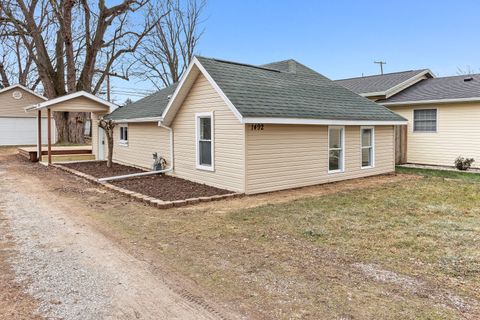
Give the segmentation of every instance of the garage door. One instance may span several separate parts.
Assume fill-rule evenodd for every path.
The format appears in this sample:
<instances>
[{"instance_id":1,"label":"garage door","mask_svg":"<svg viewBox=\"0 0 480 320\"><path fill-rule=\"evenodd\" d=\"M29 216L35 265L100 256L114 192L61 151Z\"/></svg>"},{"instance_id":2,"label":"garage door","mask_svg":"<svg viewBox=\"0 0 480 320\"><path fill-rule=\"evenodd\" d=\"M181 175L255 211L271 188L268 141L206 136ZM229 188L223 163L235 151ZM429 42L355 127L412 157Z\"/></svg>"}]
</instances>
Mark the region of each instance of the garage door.
<instances>
[{"instance_id":1,"label":"garage door","mask_svg":"<svg viewBox=\"0 0 480 320\"><path fill-rule=\"evenodd\" d=\"M35 145L37 142L37 118L0 118L0 146L5 145ZM45 117L42 121L42 143L47 144L47 120ZM52 120L53 127L52 128L52 135L53 139L51 143L55 143L56 132L55 130L54 121Z\"/></svg>"}]
</instances>

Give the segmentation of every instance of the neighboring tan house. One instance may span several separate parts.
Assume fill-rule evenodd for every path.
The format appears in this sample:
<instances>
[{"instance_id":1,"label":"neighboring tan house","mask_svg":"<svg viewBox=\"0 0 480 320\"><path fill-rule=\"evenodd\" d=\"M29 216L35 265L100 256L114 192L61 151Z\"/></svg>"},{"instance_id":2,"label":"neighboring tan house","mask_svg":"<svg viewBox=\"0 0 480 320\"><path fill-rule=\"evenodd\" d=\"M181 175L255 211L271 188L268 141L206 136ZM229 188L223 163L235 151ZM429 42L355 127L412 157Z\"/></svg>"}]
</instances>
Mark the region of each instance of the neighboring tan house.
<instances>
[{"instance_id":1,"label":"neighboring tan house","mask_svg":"<svg viewBox=\"0 0 480 320\"><path fill-rule=\"evenodd\" d=\"M480 75L468 75L445 77L436 77L428 70L419 70L368 77L341 80L336 82L362 95L368 97L385 106L408 120L408 125L404 131L404 138L400 139L402 146L398 146L406 155L406 159L402 162L421 164L453 166L455 159L459 156L475 158L476 162L472 165L480 168ZM401 75L410 75L409 79L404 79L401 90L383 96L373 95L369 92L377 91L388 92L391 88L384 86L378 91L372 83L391 83L391 78L399 78Z\"/></svg>"},{"instance_id":2,"label":"neighboring tan house","mask_svg":"<svg viewBox=\"0 0 480 320\"><path fill-rule=\"evenodd\" d=\"M106 117L118 122L115 133L114 161L150 169L153 161L152 154L157 152L167 160L167 166L172 168L171 174L178 177L238 192L253 194L394 172L394 125L406 124L406 120L387 109L346 89L318 73L293 60L284 61L258 66L201 57L195 57L178 85L170 87L130 105L118 109Z\"/></svg>"},{"instance_id":3,"label":"neighboring tan house","mask_svg":"<svg viewBox=\"0 0 480 320\"><path fill-rule=\"evenodd\" d=\"M21 85L17 84L5 88L0 90L0 146L15 145L32 145L37 143L37 121L36 114L26 113L24 108L30 105L46 101L46 98L28 89ZM46 143L46 136L47 120L45 115L41 120L44 133L42 143Z\"/></svg>"}]
</instances>

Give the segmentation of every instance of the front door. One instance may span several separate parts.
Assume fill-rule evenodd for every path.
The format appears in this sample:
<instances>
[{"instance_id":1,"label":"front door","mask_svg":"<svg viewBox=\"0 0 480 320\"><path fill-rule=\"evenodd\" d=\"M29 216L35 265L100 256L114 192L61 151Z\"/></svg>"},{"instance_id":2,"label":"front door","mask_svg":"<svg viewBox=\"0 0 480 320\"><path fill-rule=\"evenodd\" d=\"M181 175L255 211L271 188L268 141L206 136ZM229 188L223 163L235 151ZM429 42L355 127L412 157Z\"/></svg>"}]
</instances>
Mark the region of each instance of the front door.
<instances>
[{"instance_id":1,"label":"front door","mask_svg":"<svg viewBox=\"0 0 480 320\"><path fill-rule=\"evenodd\" d=\"M100 160L105 160L105 138L104 129L100 127L98 127L98 152L97 159Z\"/></svg>"}]
</instances>

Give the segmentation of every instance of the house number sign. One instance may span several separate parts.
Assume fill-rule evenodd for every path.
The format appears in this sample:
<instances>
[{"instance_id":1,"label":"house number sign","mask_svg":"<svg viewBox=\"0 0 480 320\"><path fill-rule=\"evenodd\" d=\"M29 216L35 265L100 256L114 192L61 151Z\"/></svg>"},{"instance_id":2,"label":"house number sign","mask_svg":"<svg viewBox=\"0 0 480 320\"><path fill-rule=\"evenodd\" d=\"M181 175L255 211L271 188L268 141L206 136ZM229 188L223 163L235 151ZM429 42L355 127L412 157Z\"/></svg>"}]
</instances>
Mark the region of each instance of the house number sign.
<instances>
[{"instance_id":1,"label":"house number sign","mask_svg":"<svg viewBox=\"0 0 480 320\"><path fill-rule=\"evenodd\" d=\"M251 124L251 130L254 131L259 131L264 130L264 124Z\"/></svg>"}]
</instances>

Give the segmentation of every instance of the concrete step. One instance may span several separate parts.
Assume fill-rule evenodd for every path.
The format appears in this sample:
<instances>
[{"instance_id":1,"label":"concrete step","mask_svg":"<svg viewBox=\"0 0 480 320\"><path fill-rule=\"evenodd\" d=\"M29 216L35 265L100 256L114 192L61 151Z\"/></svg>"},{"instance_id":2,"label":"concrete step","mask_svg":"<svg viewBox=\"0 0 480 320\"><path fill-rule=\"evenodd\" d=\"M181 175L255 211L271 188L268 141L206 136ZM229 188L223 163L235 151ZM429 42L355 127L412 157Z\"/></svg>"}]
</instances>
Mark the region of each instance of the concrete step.
<instances>
[{"instance_id":1,"label":"concrete step","mask_svg":"<svg viewBox=\"0 0 480 320\"><path fill-rule=\"evenodd\" d=\"M52 162L59 162L76 161L95 160L95 156L92 154L65 154L61 155L52 155ZM42 155L42 162L47 162L48 160L48 155Z\"/></svg>"}]
</instances>

